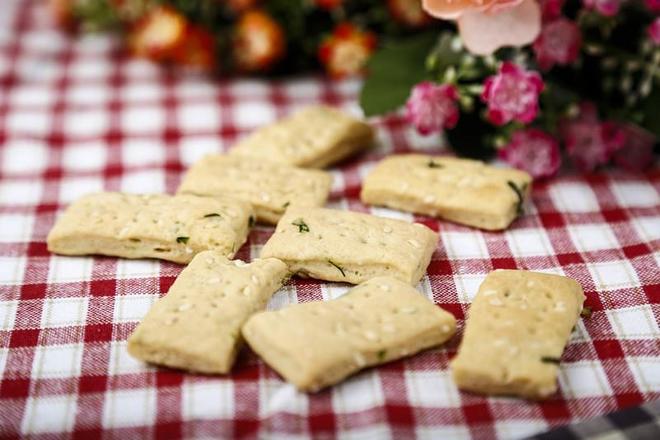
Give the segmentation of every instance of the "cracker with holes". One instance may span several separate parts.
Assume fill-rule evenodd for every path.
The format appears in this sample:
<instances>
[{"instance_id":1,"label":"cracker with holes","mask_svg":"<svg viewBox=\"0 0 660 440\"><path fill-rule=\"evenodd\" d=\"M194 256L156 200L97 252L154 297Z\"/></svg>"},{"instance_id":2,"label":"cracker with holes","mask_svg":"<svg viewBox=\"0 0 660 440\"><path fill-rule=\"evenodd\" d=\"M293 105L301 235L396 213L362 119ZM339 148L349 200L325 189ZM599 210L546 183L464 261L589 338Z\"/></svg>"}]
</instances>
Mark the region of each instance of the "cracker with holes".
<instances>
[{"instance_id":1,"label":"cracker with holes","mask_svg":"<svg viewBox=\"0 0 660 440\"><path fill-rule=\"evenodd\" d=\"M317 279L357 284L377 276L390 276L415 285L423 276L434 252L438 235L426 226L354 212L320 208L308 208L290 207L280 220L273 235L264 246L261 253L262 258L273 257L284 261L293 273Z\"/></svg>"},{"instance_id":2,"label":"cracker with holes","mask_svg":"<svg viewBox=\"0 0 660 440\"><path fill-rule=\"evenodd\" d=\"M166 296L158 300L128 340L128 350L131 355L146 362L195 372L224 374L230 371L242 342L240 331L243 324L255 312L262 311L273 293L281 286L288 273L285 264L275 259L256 260L249 264L239 261L229 261L220 252L206 251L197 255L181 273L169 290Z\"/></svg>"},{"instance_id":3,"label":"cracker with holes","mask_svg":"<svg viewBox=\"0 0 660 440\"><path fill-rule=\"evenodd\" d=\"M249 319L242 331L244 338L253 350L269 365L300 390L314 391L339 382L348 376L362 369L412 355L422 350L442 344L453 336L457 323L451 314L436 306L406 282L389 277L377 277L351 289L347 294L335 300L312 302L290 306L284 309L256 314Z\"/></svg>"},{"instance_id":4,"label":"cracker with holes","mask_svg":"<svg viewBox=\"0 0 660 440\"><path fill-rule=\"evenodd\" d=\"M457 355L451 365L454 380L460 389L484 394L511 395L534 399L546 398L557 391L556 379L561 355L582 310L585 297L581 287L575 280L562 276L517 270L497 270L489 274L481 285L470 308L464 336Z\"/></svg>"},{"instance_id":5,"label":"cracker with holes","mask_svg":"<svg viewBox=\"0 0 660 440\"><path fill-rule=\"evenodd\" d=\"M275 225L288 206L315 207L324 206L330 191L333 176L323 171L298 168L271 161L238 156L208 155L194 165L188 172L178 190L179 194L193 194L212 196L227 194L249 202L254 207L258 221Z\"/></svg>"},{"instance_id":6,"label":"cracker with holes","mask_svg":"<svg viewBox=\"0 0 660 440\"><path fill-rule=\"evenodd\" d=\"M370 146L374 139L373 129L366 123L332 107L324 106L311 106L271 125L262 128L249 135L230 150L230 155L240 155L259 159L266 158L283 163L310 168L324 168L340 161Z\"/></svg>"},{"instance_id":7,"label":"cracker with holes","mask_svg":"<svg viewBox=\"0 0 660 440\"><path fill-rule=\"evenodd\" d=\"M216 250L231 258L236 253L246 240L254 214L252 207L246 202L231 197L201 197L190 195L171 196L167 195L140 195L108 192L87 195L70 205L56 223L47 238L49 252L66 255L82 255L97 254L131 258L156 258L186 264L198 253L204 250Z\"/></svg>"},{"instance_id":8,"label":"cracker with holes","mask_svg":"<svg viewBox=\"0 0 660 440\"><path fill-rule=\"evenodd\" d=\"M454 222L487 230L505 230L522 212L525 201L530 192L532 179L530 175L520 170L491 167L479 161L446 157L437 157L415 154L391 156L380 162L364 180L360 199L367 204L384 206L392 208L441 218Z\"/></svg>"}]
</instances>

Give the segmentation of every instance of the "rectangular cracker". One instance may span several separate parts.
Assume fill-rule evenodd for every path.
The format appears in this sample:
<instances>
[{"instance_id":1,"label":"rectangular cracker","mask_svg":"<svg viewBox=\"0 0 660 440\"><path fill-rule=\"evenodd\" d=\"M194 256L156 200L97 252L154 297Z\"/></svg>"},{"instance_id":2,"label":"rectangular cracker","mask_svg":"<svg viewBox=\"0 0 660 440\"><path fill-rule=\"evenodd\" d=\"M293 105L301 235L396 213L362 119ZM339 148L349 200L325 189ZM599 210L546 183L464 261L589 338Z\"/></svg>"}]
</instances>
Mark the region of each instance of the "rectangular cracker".
<instances>
[{"instance_id":1,"label":"rectangular cracker","mask_svg":"<svg viewBox=\"0 0 660 440\"><path fill-rule=\"evenodd\" d=\"M178 277L165 296L157 301L128 339L128 350L131 355L144 361L169 367L204 373L229 373L242 342L240 330L245 321L255 312L263 310L273 293L278 290L288 273L285 264L275 259L256 260L249 264L239 261L229 261L220 252L206 251L197 255Z\"/></svg>"},{"instance_id":2,"label":"rectangular cracker","mask_svg":"<svg viewBox=\"0 0 660 440\"><path fill-rule=\"evenodd\" d=\"M370 146L374 138L373 130L367 123L348 115L340 110L326 106L310 106L288 117L254 132L241 141L230 150L230 155L242 155L260 159L265 158L283 163L310 168L324 168Z\"/></svg>"},{"instance_id":3,"label":"rectangular cracker","mask_svg":"<svg viewBox=\"0 0 660 440\"><path fill-rule=\"evenodd\" d=\"M438 217L458 223L487 230L501 230L507 228L522 211L524 201L530 194L532 178L523 170L496 168L479 161L449 157L437 157L415 154L391 156L381 161L364 180L361 195L362 202L366 204L379 205L401 210Z\"/></svg>"},{"instance_id":4,"label":"rectangular cracker","mask_svg":"<svg viewBox=\"0 0 660 440\"><path fill-rule=\"evenodd\" d=\"M311 302L290 306L284 309L256 314L250 318L243 328L242 333L249 346L269 365L300 390L314 391L339 382L348 376L364 368L398 359L441 344L453 336L457 323L451 314L436 306L408 284L390 277L377 277L353 288L345 295L336 300Z\"/></svg>"},{"instance_id":5,"label":"rectangular cracker","mask_svg":"<svg viewBox=\"0 0 660 440\"><path fill-rule=\"evenodd\" d=\"M156 194L143 195L108 192L87 195L71 204L57 221L47 238L49 251L65 255L80 255L97 254L131 258L156 258L186 264L198 253L204 250L217 250L231 259L246 240L254 214L251 204L229 197L201 197L190 195L169 196Z\"/></svg>"},{"instance_id":6,"label":"rectangular cracker","mask_svg":"<svg viewBox=\"0 0 660 440\"><path fill-rule=\"evenodd\" d=\"M193 165L184 178L178 190L179 194L193 194L211 196L227 194L251 203L255 210L258 221L273 224L277 222L288 206L318 207L325 205L332 183L332 175L323 171L298 168L275 162L240 156L208 155Z\"/></svg>"},{"instance_id":7,"label":"rectangular cracker","mask_svg":"<svg viewBox=\"0 0 660 440\"><path fill-rule=\"evenodd\" d=\"M293 273L319 279L357 284L377 276L390 276L415 285L423 276L434 252L438 235L426 226L354 212L320 208L308 208L290 207L280 220L273 235L264 246L261 253L262 258L273 257L284 261Z\"/></svg>"},{"instance_id":8,"label":"rectangular cracker","mask_svg":"<svg viewBox=\"0 0 660 440\"><path fill-rule=\"evenodd\" d=\"M548 397L556 391L559 359L581 312L585 298L581 286L575 280L562 276L517 270L497 270L489 274L481 285L471 306L462 342L451 366L454 380L460 389L486 394L512 395L536 399Z\"/></svg>"}]
</instances>

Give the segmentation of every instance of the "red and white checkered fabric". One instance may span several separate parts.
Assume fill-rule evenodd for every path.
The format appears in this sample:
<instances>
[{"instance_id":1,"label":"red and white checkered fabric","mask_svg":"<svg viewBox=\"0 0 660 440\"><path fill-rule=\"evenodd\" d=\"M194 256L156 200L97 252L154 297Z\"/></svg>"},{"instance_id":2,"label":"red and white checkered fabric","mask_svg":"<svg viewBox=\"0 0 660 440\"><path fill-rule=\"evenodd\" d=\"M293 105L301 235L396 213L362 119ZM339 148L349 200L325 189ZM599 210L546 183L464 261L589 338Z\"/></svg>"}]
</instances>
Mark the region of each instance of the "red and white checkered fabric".
<instances>
[{"instance_id":1,"label":"red and white checkered fabric","mask_svg":"<svg viewBox=\"0 0 660 440\"><path fill-rule=\"evenodd\" d=\"M57 215L74 199L91 191L174 192L184 169L207 152L225 151L238 137L307 103L327 102L355 112L358 83L302 78L276 82L249 80L220 81L169 72L148 63L127 58L109 38L94 36L70 39L53 28L41 4L31 1L1 0L0 15L0 436L123 438L152 437L391 438L516 438L660 397L660 169L637 175L615 171L583 176L568 174L535 187L529 212L504 233L488 233L422 217L413 217L440 232L441 241L420 287L426 296L454 314L462 325L469 303L487 272L497 268L520 268L563 274L577 279L583 286L594 315L580 322L561 360L559 394L542 404L506 398L486 398L459 392L451 381L447 362L455 354L460 334L444 347L364 372L341 384L314 395L299 394L253 354L244 349L231 376L221 377L200 376L146 366L127 355L125 340L158 296L166 292L182 267L171 263L96 257L72 258L48 254L44 240ZM391 152L440 151L436 139L419 137L400 118L376 122L380 147L332 170L335 181L329 206L412 220L412 215L363 206L358 199L361 179L374 163ZM347 286L296 278L276 294L268 307L338 297ZM256 257L273 229L257 226L237 257L244 259Z\"/></svg>"}]
</instances>

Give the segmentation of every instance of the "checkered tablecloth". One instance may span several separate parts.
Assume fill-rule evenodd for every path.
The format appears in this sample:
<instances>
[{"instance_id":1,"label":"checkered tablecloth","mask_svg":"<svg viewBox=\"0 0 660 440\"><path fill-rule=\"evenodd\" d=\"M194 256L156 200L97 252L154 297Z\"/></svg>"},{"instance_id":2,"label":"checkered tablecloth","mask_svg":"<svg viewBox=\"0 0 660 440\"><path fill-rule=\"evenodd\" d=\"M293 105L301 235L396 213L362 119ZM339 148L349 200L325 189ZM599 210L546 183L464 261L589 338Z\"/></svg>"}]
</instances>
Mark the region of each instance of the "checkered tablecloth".
<instances>
[{"instance_id":1,"label":"checkered tablecloth","mask_svg":"<svg viewBox=\"0 0 660 440\"><path fill-rule=\"evenodd\" d=\"M92 191L174 192L185 168L208 152L226 151L237 138L308 103L327 102L357 113L358 81L330 82L308 77L274 82L243 79L216 81L186 73L169 72L146 62L128 58L110 37L92 36L71 39L52 28L43 7L34 1L4 0L0 2L0 436L103 438L181 437L364 438L518 438L660 398L660 168L636 175L613 170L585 176L567 172L555 180L535 186L527 214L504 233L488 233L435 220L362 205L359 200L360 183L366 172L384 155L409 151L442 152L437 139L419 137L399 116L376 122L379 147L332 170L335 180L329 206L423 222L439 232L441 240L419 290L459 319L459 334L444 347L366 371L337 386L314 395L299 394L253 354L244 349L231 376L208 377L146 366L126 354L126 338L156 299L167 291L182 267L152 260L133 261L100 257L71 258L49 254L44 240L57 215L73 200ZM451 381L447 363L455 354L466 312L481 280L495 268L520 268L567 275L581 282L594 315L579 323L562 358L559 379L560 393L542 404L506 398L486 398L459 392ZM348 286L294 278L274 296L268 308L278 308L291 303L334 298L345 292ZM257 226L237 257L248 260L257 256L273 228Z\"/></svg>"}]
</instances>

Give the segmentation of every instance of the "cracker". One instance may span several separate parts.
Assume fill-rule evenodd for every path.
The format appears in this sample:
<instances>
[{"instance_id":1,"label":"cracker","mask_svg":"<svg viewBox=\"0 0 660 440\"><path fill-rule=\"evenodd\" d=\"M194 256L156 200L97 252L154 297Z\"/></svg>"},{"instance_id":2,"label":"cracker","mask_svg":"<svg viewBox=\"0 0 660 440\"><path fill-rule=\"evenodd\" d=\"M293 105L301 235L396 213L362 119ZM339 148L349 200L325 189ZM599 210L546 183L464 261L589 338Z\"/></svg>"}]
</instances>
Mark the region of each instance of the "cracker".
<instances>
[{"instance_id":1,"label":"cracker","mask_svg":"<svg viewBox=\"0 0 660 440\"><path fill-rule=\"evenodd\" d=\"M256 314L250 318L243 328L242 333L250 347L270 366L301 390L314 391L339 382L348 376L362 369L412 355L422 350L442 344L454 334L456 326L454 317L434 304L408 284L390 277L377 277L353 288L345 295L336 300L311 302L290 306L284 309Z\"/></svg>"},{"instance_id":2,"label":"cracker","mask_svg":"<svg viewBox=\"0 0 660 440\"><path fill-rule=\"evenodd\" d=\"M49 251L65 255L79 255L98 254L130 258L156 258L186 264L198 253L204 250L216 250L231 258L240 248L246 240L254 214L252 207L247 203L230 197L201 197L190 195L171 196L165 195L139 195L108 192L87 195L70 205L57 221L47 238Z\"/></svg>"},{"instance_id":3,"label":"cracker","mask_svg":"<svg viewBox=\"0 0 660 440\"><path fill-rule=\"evenodd\" d=\"M249 264L227 260L220 252L206 251L197 255L181 273L164 297L158 300L135 330L128 340L128 350L131 355L144 361L169 367L204 373L229 373L242 342L239 329L253 313L263 310L271 296L281 286L288 273L285 264L275 259L256 260Z\"/></svg>"},{"instance_id":4,"label":"cracker","mask_svg":"<svg viewBox=\"0 0 660 440\"><path fill-rule=\"evenodd\" d=\"M298 168L275 162L240 156L207 155L189 170L177 192L210 196L227 194L251 203L255 210L257 219L275 225L288 206L316 207L325 205L331 187L332 177L329 173L323 171Z\"/></svg>"},{"instance_id":5,"label":"cracker","mask_svg":"<svg viewBox=\"0 0 660 440\"><path fill-rule=\"evenodd\" d=\"M437 157L415 154L391 156L380 162L364 180L360 199L366 204L386 206L392 208L441 218L458 223L487 230L501 230L507 228L522 212L525 200L530 194L532 180L530 175L523 171L507 168L495 168L478 161L448 157Z\"/></svg>"},{"instance_id":6,"label":"cracker","mask_svg":"<svg viewBox=\"0 0 660 440\"><path fill-rule=\"evenodd\" d=\"M423 276L435 249L438 237L436 233L424 225L383 218L361 213L320 208L303 208L293 207L288 209L279 222L274 233L261 251L262 258L271 257L280 259L288 265L291 271L300 275L330 281L337 281L357 284L377 276L390 276L415 285Z\"/></svg>"},{"instance_id":7,"label":"cracker","mask_svg":"<svg viewBox=\"0 0 660 440\"><path fill-rule=\"evenodd\" d=\"M560 357L581 312L585 297L581 287L575 280L561 276L517 270L499 270L490 273L481 285L470 309L463 340L451 365L454 380L461 389L485 394L512 395L536 399L546 398L555 392Z\"/></svg>"},{"instance_id":8,"label":"cracker","mask_svg":"<svg viewBox=\"0 0 660 440\"><path fill-rule=\"evenodd\" d=\"M373 141L373 129L366 123L332 107L322 106L310 106L294 114L271 125L262 128L249 135L230 150L230 155L242 155L260 159L264 158L297 166L313 168L324 168L370 146Z\"/></svg>"}]
</instances>

